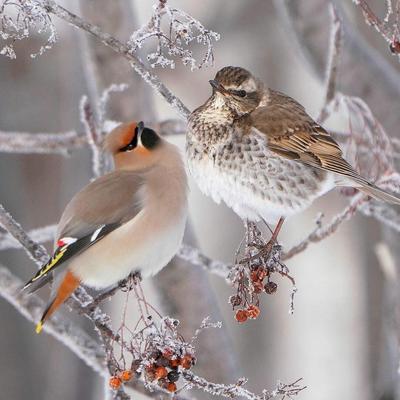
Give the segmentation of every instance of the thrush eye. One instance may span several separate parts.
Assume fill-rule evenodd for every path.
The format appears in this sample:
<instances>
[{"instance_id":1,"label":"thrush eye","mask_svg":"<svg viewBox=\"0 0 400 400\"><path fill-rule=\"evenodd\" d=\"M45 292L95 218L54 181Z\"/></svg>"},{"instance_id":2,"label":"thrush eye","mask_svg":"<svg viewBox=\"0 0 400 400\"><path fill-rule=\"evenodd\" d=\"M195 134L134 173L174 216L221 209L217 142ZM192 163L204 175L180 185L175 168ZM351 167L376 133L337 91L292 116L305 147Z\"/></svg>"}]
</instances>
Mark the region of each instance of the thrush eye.
<instances>
[{"instance_id":1,"label":"thrush eye","mask_svg":"<svg viewBox=\"0 0 400 400\"><path fill-rule=\"evenodd\" d=\"M247 96L247 92L244 90L236 90L238 91L234 91L234 94L239 97L242 97L243 98Z\"/></svg>"}]
</instances>

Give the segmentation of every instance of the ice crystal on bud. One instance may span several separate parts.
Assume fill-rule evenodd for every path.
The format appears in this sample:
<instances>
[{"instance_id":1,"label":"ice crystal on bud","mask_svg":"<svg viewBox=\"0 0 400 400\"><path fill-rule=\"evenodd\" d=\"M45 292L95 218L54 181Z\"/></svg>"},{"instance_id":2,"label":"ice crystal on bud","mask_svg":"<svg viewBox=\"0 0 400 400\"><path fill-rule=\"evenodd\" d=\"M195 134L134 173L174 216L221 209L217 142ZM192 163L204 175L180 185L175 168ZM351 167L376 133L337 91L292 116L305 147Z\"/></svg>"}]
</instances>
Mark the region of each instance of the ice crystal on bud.
<instances>
[{"instance_id":1,"label":"ice crystal on bud","mask_svg":"<svg viewBox=\"0 0 400 400\"><path fill-rule=\"evenodd\" d=\"M14 42L18 40L22 40L30 36L33 31L38 34L47 36L46 43L35 53L31 54L32 59L43 54L45 51L51 48L57 39L57 33L54 25L42 1L38 0L4 0L0 5L0 36L2 40L6 42L4 45L0 44L0 54L13 59L16 58L14 47Z\"/></svg>"},{"instance_id":2,"label":"ice crystal on bud","mask_svg":"<svg viewBox=\"0 0 400 400\"><path fill-rule=\"evenodd\" d=\"M157 46L155 51L147 55L147 59L153 68L157 66L175 68L175 63L174 58L179 58L184 65L190 66L191 70L203 68L201 67L212 64L214 59L213 52L213 41L218 41L221 36L217 33L207 29L198 21L183 11L175 8L169 7L166 0L160 0L153 8L153 13L149 22L138 30L133 33L129 41L132 52L143 47L144 43L151 39L157 39ZM206 51L202 59L198 62L189 47L194 41L206 47ZM167 27L164 31L162 25Z\"/></svg>"}]
</instances>

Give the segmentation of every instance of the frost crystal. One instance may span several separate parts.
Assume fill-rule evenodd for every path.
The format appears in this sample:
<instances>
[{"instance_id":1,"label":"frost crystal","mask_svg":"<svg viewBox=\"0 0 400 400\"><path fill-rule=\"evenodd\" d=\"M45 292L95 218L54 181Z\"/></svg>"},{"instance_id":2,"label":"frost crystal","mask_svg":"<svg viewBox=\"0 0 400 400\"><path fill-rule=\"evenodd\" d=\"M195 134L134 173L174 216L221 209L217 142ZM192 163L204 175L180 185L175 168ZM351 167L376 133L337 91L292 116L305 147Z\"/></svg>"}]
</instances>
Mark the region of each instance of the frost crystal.
<instances>
[{"instance_id":1,"label":"frost crystal","mask_svg":"<svg viewBox=\"0 0 400 400\"><path fill-rule=\"evenodd\" d=\"M157 46L156 51L148 54L147 58L153 68L157 66L175 68L175 63L174 58L180 58L184 65L189 65L191 70L203 68L203 66L212 65L214 59L213 52L213 40L217 41L221 37L218 33L208 30L198 21L179 9L168 7L165 0L161 0L153 8L153 14L149 22L138 30L133 33L129 41L129 45L132 51L142 48L145 42L153 38L157 38ZM192 51L188 47L193 41L207 47L206 52L200 62L196 61ZM163 23L168 27L164 32L162 28Z\"/></svg>"},{"instance_id":2,"label":"frost crystal","mask_svg":"<svg viewBox=\"0 0 400 400\"><path fill-rule=\"evenodd\" d=\"M45 51L51 48L57 39L57 33L54 25L42 1L38 0L4 0L0 5L0 36L2 40L6 42L4 45L0 44L0 54L8 57L12 59L16 58L14 47L15 41L27 38L34 32L38 34L47 36L46 43L35 53L31 54L32 59L43 54Z\"/></svg>"}]
</instances>

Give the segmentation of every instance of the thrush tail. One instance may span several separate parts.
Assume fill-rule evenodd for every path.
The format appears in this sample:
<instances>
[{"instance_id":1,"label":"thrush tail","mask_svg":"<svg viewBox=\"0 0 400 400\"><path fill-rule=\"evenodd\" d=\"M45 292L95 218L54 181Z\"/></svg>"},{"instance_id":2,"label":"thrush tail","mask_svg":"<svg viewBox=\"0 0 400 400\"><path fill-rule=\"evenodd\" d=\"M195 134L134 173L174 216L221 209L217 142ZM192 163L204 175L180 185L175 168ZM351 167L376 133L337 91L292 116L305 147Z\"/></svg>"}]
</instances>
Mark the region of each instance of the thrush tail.
<instances>
[{"instance_id":1,"label":"thrush tail","mask_svg":"<svg viewBox=\"0 0 400 400\"><path fill-rule=\"evenodd\" d=\"M373 184L369 183L370 184L363 184L359 188L362 192L376 199L384 201L389 203L394 204L400 205L400 198L396 197L395 195L391 194L384 190L379 188Z\"/></svg>"},{"instance_id":2,"label":"thrush tail","mask_svg":"<svg viewBox=\"0 0 400 400\"><path fill-rule=\"evenodd\" d=\"M68 271L65 276L55 294L50 301L39 322L36 326L36 333L40 333L46 320L61 306L79 285L80 283L79 279L70 271Z\"/></svg>"}]
</instances>

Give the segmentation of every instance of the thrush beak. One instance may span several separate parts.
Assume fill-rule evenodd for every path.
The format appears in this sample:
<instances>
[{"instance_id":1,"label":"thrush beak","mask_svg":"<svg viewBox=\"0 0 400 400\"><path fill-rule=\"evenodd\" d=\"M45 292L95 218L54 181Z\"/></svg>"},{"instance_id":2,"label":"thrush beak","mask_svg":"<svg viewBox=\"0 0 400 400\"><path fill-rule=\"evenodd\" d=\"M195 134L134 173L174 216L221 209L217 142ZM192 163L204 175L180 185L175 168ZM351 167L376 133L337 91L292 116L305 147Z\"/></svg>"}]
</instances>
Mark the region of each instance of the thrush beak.
<instances>
[{"instance_id":1,"label":"thrush beak","mask_svg":"<svg viewBox=\"0 0 400 400\"><path fill-rule=\"evenodd\" d=\"M213 89L221 93L222 94L229 94L229 93L218 81L214 80L209 80L210 85L214 88Z\"/></svg>"}]
</instances>

